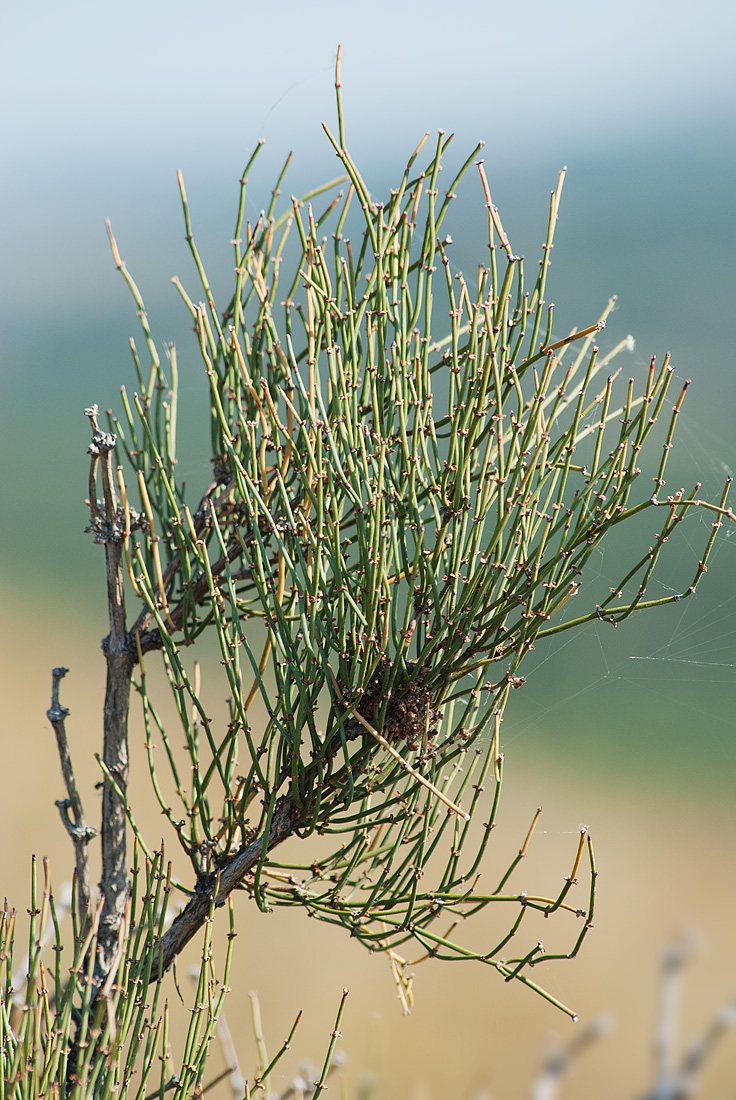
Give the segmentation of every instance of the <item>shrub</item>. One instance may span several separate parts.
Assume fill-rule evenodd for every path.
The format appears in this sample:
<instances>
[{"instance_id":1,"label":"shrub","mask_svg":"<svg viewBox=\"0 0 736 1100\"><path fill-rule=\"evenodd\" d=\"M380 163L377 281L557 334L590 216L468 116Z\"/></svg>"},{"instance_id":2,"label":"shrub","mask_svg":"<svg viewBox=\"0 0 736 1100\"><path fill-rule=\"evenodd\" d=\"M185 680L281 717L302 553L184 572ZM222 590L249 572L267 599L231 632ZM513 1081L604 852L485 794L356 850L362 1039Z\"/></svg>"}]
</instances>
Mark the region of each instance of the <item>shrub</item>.
<instances>
[{"instance_id":1,"label":"shrub","mask_svg":"<svg viewBox=\"0 0 736 1100\"><path fill-rule=\"evenodd\" d=\"M210 950L213 924L224 906L234 927L233 891L244 891L259 907L298 906L388 956L406 1009L412 1000L405 955L479 961L567 1009L529 977L540 964L576 954L592 921L596 872L590 839L584 827L561 890L553 898L514 890L509 883L534 830L489 892L479 890L478 874L497 815L502 783L501 721L512 690L522 686L521 662L536 645L593 619L613 623L693 593L726 510L727 485L718 506L683 491L665 495L665 470L685 389L667 406L672 368L652 362L640 394L631 378L618 397L611 365L628 341L601 355L596 342L613 302L596 322L556 339L545 287L564 174L552 195L543 258L530 284L504 230L476 147L442 196L437 182L448 139L440 133L423 170L416 169L424 138L385 204L373 199L345 146L338 71L338 133L325 129L345 175L279 209L280 180L256 225L243 224L249 163L242 177L234 240L235 288L220 313L194 242L184 182L179 178L187 237L205 298L200 304L179 284L209 382L210 479L194 497L177 475L177 350L161 363L140 295L110 232L113 254L138 308L150 363L145 369L132 342L138 389L102 427L97 407L90 407L89 529L105 550L109 623L103 752L102 873L99 901L92 899L86 853L92 836L73 780L56 669L51 710L69 794L61 813L76 848L73 966L43 965L42 928L50 914L58 949L62 940L49 882L32 910L28 983L17 1006L10 985L12 913L4 912L3 1066L11 1094L144 1095L161 1056L158 1089L183 1096L203 1086L208 1048L228 982L229 950L218 979ZM141 700L152 787L190 870L176 876L163 851L150 850L135 824L129 796L127 728L131 686ZM487 250L472 280L453 270L441 233L457 184L475 160L488 215ZM601 603L586 605L586 566L609 533L657 507L660 530ZM647 600L647 584L680 520L695 506L711 510L714 526L689 584L678 594ZM168 1061L168 1011L159 1004L164 975L196 934L203 933L202 968L180 1069ZM208 635L216 636L230 699L226 725L209 719L190 652ZM530 911L571 924L565 946L550 951L523 936ZM465 919L492 907L511 911L497 942L468 943ZM147 680L147 666L155 657L163 662L179 724L176 738ZM643 452L658 451L653 488L642 476ZM588 868L585 896L572 895L581 866ZM185 903L167 928L172 891ZM135 837L131 875L126 840L129 828ZM664 444L654 429L667 410Z\"/></svg>"}]
</instances>

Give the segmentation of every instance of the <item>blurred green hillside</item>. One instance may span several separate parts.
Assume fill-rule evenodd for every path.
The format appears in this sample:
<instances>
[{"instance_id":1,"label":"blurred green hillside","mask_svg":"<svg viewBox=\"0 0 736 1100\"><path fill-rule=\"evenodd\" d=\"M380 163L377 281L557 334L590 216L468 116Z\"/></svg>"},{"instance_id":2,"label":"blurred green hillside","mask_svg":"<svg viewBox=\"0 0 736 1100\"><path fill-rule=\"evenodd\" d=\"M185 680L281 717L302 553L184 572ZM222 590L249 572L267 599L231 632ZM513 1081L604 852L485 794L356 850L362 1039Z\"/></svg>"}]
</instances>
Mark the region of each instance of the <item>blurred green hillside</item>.
<instances>
[{"instance_id":1,"label":"blurred green hillside","mask_svg":"<svg viewBox=\"0 0 736 1100\"><path fill-rule=\"evenodd\" d=\"M651 356L671 351L677 380L694 379L680 420L668 490L703 481L703 492L716 493L736 459L732 424L736 400L736 359L732 337L736 226L729 206L736 182L736 156L722 141L723 126L711 126L684 136L659 132L615 153L601 147L570 158L547 296L556 304L555 336L595 321L612 293L619 301L600 342L604 351L631 332L636 349L618 360L624 372L640 378ZM46 630L62 639L66 630L104 632L102 555L85 534L87 424L81 410L91 403L119 409L119 385L135 388L128 337L142 343L132 301L115 269L100 224L96 256L50 254L36 297L30 299L20 283L3 318L2 415L3 475L0 502L3 526L0 575L17 611L20 593L31 618L43 615ZM722 529L707 578L694 599L612 630L597 623L575 637L564 636L529 659L528 685L516 695L505 728L507 748L525 758L553 756L600 777L625 777L632 783L658 781L729 798L736 753L731 707L736 659L736 533ZM114 225L123 257L142 289L157 345L177 344L181 382L179 446L181 474L196 488L206 474L204 378L185 308L169 278L175 274L197 295L172 173L164 206L161 180L153 180L151 203L140 210L120 208ZM509 167L489 149L485 158L494 199L516 252L538 257L547 216L547 197L560 167L546 155ZM216 296L223 300L231 278L231 237L237 184L211 164L187 181L195 232ZM477 177L467 174L447 225L454 243L447 249L456 268L471 274L482 259L485 212ZM692 517L671 549L671 572L660 583L687 588L707 532L707 517ZM315 164L295 165L282 188L284 197L305 190L334 171L330 157L315 157ZM252 218L267 201L273 182L260 168L248 193ZM375 195L387 190L397 166L372 162L365 174ZM615 583L624 546L600 554L600 585Z\"/></svg>"}]
</instances>

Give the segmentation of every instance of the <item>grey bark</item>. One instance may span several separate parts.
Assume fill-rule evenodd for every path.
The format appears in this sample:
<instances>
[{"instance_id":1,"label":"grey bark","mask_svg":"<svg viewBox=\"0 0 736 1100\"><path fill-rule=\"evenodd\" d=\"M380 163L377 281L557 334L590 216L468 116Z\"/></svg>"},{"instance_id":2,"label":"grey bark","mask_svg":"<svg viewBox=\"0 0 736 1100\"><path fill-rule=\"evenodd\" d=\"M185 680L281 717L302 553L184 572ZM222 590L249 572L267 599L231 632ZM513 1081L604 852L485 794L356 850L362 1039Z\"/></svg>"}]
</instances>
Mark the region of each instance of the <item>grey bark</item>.
<instances>
[{"instance_id":1,"label":"grey bark","mask_svg":"<svg viewBox=\"0 0 736 1100\"><path fill-rule=\"evenodd\" d=\"M102 841L102 871L100 889L103 905L98 941L97 973L106 974L117 946L118 934L129 892L129 879L127 865L126 802L129 767L128 738L128 720L131 678L134 664L130 654L126 626L123 566L124 514L118 506L113 478L112 459L115 437L100 430L97 420L98 410L95 406L85 411L94 430L89 450L91 457L89 484L90 531L105 548L108 616L110 632L103 644L107 670L103 725L103 761L106 773L103 788L101 833ZM101 467L103 501L97 502L97 467Z\"/></svg>"}]
</instances>

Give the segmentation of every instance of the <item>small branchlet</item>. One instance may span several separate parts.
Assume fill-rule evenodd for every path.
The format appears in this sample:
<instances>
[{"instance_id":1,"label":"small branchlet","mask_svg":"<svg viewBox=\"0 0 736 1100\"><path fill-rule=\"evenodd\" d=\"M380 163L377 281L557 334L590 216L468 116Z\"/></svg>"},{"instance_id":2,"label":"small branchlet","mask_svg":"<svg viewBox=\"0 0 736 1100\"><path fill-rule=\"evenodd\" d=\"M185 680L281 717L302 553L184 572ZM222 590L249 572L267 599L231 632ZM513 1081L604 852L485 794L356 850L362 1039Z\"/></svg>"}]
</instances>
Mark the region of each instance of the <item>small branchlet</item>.
<instances>
[{"instance_id":1,"label":"small branchlet","mask_svg":"<svg viewBox=\"0 0 736 1100\"><path fill-rule=\"evenodd\" d=\"M86 819L74 775L64 722L70 711L59 702L60 681L69 673L67 668L57 667L52 670L52 690L51 705L46 714L54 729L67 798L56 801L64 826L74 845L76 867L77 913L82 921L86 922L90 913L90 881L87 849L90 842L97 834L97 830L90 826Z\"/></svg>"}]
</instances>

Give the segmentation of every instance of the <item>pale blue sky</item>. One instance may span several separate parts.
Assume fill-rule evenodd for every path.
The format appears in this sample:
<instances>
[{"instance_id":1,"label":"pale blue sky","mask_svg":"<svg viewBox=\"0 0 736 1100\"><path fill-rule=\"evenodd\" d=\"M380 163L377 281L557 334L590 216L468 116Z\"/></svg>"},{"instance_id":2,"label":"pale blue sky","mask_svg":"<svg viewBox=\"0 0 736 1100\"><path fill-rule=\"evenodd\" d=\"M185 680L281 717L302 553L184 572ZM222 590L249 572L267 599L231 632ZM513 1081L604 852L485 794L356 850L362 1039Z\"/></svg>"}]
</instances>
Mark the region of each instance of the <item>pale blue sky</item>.
<instances>
[{"instance_id":1,"label":"pale blue sky","mask_svg":"<svg viewBox=\"0 0 736 1100\"><path fill-rule=\"evenodd\" d=\"M332 76L337 43L343 43L343 91L351 149L360 159L395 155L401 163L422 132L444 128L456 131L463 150L484 137L486 163L523 166L551 153L556 168L582 147L601 154L644 140L652 133L709 123L722 114L733 121L736 84L733 0L620 0L615 4L584 0L528 0L524 5L473 0L357 3L329 1L254 3L249 0L128 0L124 3L38 0L7 7L3 32L2 86L4 166L2 170L3 300L7 309L33 308L39 277L52 257L64 254L68 277L52 274L61 304L76 281L80 295L96 294L89 257L100 253L101 218L163 207L167 197L176 200L171 181L178 166L190 174L235 180L254 143L264 137L275 164L293 146L297 163L332 162L318 123L334 118Z\"/></svg>"},{"instance_id":2,"label":"pale blue sky","mask_svg":"<svg viewBox=\"0 0 736 1100\"><path fill-rule=\"evenodd\" d=\"M301 165L318 156L333 165L318 124L334 118L332 75L337 42L344 44L343 77L349 144L360 160L395 154L401 163L424 130L453 129L464 149L485 137L487 164L524 166L546 153L557 167L582 147L603 155L663 132L711 124L715 117L733 120L736 95L733 0L620 0L614 5L593 0L528 0L524 5L473 0L355 4L339 0L269 3L240 0L128 0L124 3L38 1L7 6L4 18L2 80L4 166L3 170L4 304L18 310L34 301L40 271L47 270L50 252L69 263L68 278L54 277L62 300L73 280L86 295L96 289L84 279L90 257L99 247L102 217L126 211L150 210L171 196L174 170L234 180L254 142L264 136L275 162L292 146Z\"/></svg>"},{"instance_id":3,"label":"pale blue sky","mask_svg":"<svg viewBox=\"0 0 736 1100\"><path fill-rule=\"evenodd\" d=\"M6 9L3 58L7 136L14 155L36 165L56 156L122 155L130 145L147 146L157 158L165 148L175 150L199 130L209 150L227 141L250 141L263 130L295 137L290 118L310 128L331 106L331 70L337 42L343 42L345 93L354 127L373 128L381 117L400 131L460 125L498 133L513 147L521 129L538 140L570 142L587 135L634 131L643 124L711 111L733 100L736 83L733 4L728 0L619 0L615 5L594 0L529 0L525 4L457 0L451 3L376 0L364 5L324 0L256 4L245 0L157 0L115 3L38 1Z\"/></svg>"}]
</instances>

